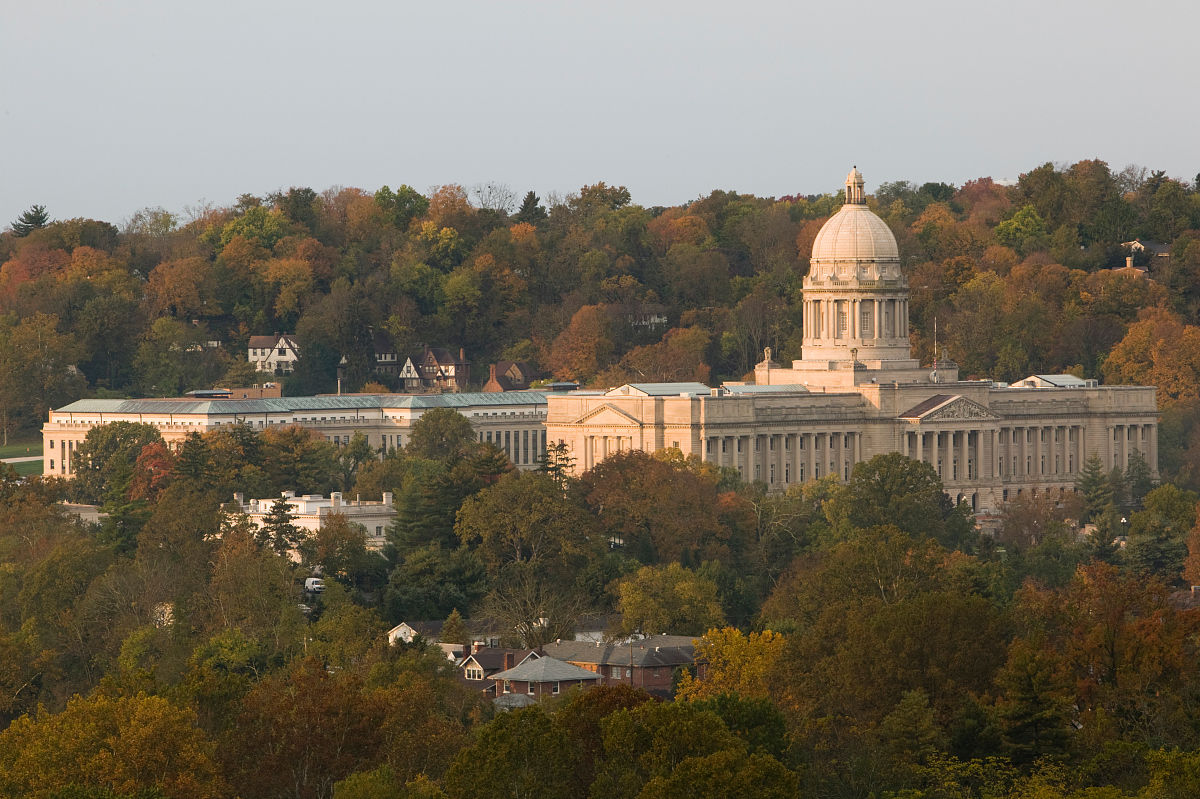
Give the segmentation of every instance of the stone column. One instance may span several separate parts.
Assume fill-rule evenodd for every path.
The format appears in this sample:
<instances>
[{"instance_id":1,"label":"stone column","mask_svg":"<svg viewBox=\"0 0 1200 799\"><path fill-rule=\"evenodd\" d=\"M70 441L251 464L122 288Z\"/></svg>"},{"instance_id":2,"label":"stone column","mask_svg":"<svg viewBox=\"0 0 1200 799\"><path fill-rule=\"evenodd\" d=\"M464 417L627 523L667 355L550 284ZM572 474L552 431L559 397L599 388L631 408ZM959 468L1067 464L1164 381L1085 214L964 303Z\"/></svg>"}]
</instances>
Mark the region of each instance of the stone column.
<instances>
[{"instance_id":1,"label":"stone column","mask_svg":"<svg viewBox=\"0 0 1200 799\"><path fill-rule=\"evenodd\" d=\"M924 458L923 451L923 441L924 433L918 428L914 435L915 435L915 454L914 459L923 463Z\"/></svg>"},{"instance_id":2,"label":"stone column","mask_svg":"<svg viewBox=\"0 0 1200 799\"><path fill-rule=\"evenodd\" d=\"M1159 472L1158 463L1157 430L1157 426L1153 424L1147 425L1148 431L1148 442L1147 446L1148 450L1147 458L1152 475L1157 476Z\"/></svg>"},{"instance_id":3,"label":"stone column","mask_svg":"<svg viewBox=\"0 0 1200 799\"><path fill-rule=\"evenodd\" d=\"M971 479L971 475L969 465L969 439L970 431L965 429L961 433L962 438L961 445L961 463L960 480L966 482Z\"/></svg>"}]
</instances>

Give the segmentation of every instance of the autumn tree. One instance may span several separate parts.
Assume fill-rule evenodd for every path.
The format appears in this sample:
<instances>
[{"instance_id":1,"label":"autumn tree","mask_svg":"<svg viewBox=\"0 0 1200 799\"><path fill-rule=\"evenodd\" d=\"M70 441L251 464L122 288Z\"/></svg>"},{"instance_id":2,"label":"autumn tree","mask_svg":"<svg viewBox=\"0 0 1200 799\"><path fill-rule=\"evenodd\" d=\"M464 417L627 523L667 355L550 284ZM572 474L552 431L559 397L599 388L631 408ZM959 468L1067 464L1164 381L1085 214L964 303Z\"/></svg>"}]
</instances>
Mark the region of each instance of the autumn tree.
<instances>
[{"instance_id":1,"label":"autumn tree","mask_svg":"<svg viewBox=\"0 0 1200 799\"><path fill-rule=\"evenodd\" d=\"M649 634L700 635L705 630L719 627L724 621L715 583L675 563L662 566L646 566L616 584L613 589L617 597L616 608L621 615L620 634Z\"/></svg>"},{"instance_id":2,"label":"autumn tree","mask_svg":"<svg viewBox=\"0 0 1200 799\"><path fill-rule=\"evenodd\" d=\"M214 745L196 726L195 713L175 707L162 697L141 695L134 697L112 698L99 694L86 698L75 696L61 713L22 717L0 733L0 794L48 799L69 786L86 786L122 794L159 789L167 795L184 799L220 799L230 792L214 759Z\"/></svg>"},{"instance_id":3,"label":"autumn tree","mask_svg":"<svg viewBox=\"0 0 1200 799\"><path fill-rule=\"evenodd\" d=\"M145 446L162 442L162 437L157 428L148 424L132 422L117 421L93 427L75 452L72 466L74 471L73 492L82 501L98 502L110 486L110 479L119 462L127 465L130 471Z\"/></svg>"},{"instance_id":4,"label":"autumn tree","mask_svg":"<svg viewBox=\"0 0 1200 799\"><path fill-rule=\"evenodd\" d=\"M693 677L690 673L683 676L676 693L676 698L690 701L708 699L724 694L733 694L746 699L771 697L769 677L783 653L784 637L769 630L744 634L735 628L711 629L696 641L696 659L707 664L703 678Z\"/></svg>"},{"instance_id":5,"label":"autumn tree","mask_svg":"<svg viewBox=\"0 0 1200 799\"><path fill-rule=\"evenodd\" d=\"M228 736L223 743L222 759L229 773L245 793L261 796L291 796L300 799L316 799L330 796L334 783L371 764L379 742L380 707L369 701L355 672L343 670L332 675L320 661L309 658L297 661L288 671L270 676L257 684L245 697L234 736Z\"/></svg>"}]
</instances>

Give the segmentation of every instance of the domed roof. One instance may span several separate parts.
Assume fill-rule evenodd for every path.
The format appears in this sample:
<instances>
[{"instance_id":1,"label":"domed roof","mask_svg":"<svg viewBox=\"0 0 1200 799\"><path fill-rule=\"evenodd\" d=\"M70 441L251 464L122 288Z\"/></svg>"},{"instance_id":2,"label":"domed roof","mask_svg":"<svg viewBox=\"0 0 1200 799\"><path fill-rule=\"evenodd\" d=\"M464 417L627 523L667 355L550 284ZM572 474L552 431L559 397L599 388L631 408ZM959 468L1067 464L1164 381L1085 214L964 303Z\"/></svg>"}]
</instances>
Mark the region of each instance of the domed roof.
<instances>
[{"instance_id":1,"label":"domed roof","mask_svg":"<svg viewBox=\"0 0 1200 799\"><path fill-rule=\"evenodd\" d=\"M873 260L898 260L898 248L894 236L886 223L866 207L862 176L855 166L847 176L846 187L847 202L840 211L828 220L818 233L814 241L811 260Z\"/></svg>"}]
</instances>

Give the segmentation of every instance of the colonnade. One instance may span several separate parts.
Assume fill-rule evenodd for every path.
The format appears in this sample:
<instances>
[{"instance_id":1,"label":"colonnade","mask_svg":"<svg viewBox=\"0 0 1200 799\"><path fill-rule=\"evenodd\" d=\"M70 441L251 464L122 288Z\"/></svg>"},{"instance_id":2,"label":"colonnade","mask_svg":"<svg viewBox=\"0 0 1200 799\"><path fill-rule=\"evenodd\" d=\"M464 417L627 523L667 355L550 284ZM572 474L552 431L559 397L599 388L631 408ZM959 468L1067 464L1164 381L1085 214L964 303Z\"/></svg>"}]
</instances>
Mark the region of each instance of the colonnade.
<instances>
[{"instance_id":1,"label":"colonnade","mask_svg":"<svg viewBox=\"0 0 1200 799\"><path fill-rule=\"evenodd\" d=\"M582 455L577 466L578 471L585 471L592 468L610 455L620 452L640 448L638 444L634 444L634 437L626 435L588 435L583 437L582 446Z\"/></svg>"},{"instance_id":2,"label":"colonnade","mask_svg":"<svg viewBox=\"0 0 1200 799\"><path fill-rule=\"evenodd\" d=\"M1086 425L1029 425L912 431L901 434L901 453L908 457L926 462L933 466L944 483L997 479L1003 483L1074 480L1091 452L1099 452L1107 468L1127 469L1132 452L1141 452L1152 469L1157 462L1157 449L1155 424L1107 425L1104 442L1094 442L1089 449Z\"/></svg>"},{"instance_id":3,"label":"colonnade","mask_svg":"<svg viewBox=\"0 0 1200 799\"><path fill-rule=\"evenodd\" d=\"M807 300L804 317L805 335L809 339L834 338L846 338L872 340L907 338L908 299L877 299L837 299ZM838 321L845 318L844 328Z\"/></svg>"},{"instance_id":4,"label":"colonnade","mask_svg":"<svg viewBox=\"0 0 1200 799\"><path fill-rule=\"evenodd\" d=\"M849 430L815 432L770 432L758 434L707 436L703 443L703 460L722 466L736 468L746 480L761 480L773 488L820 478L834 472L841 480L847 479L854 464L863 459L861 433Z\"/></svg>"}]
</instances>

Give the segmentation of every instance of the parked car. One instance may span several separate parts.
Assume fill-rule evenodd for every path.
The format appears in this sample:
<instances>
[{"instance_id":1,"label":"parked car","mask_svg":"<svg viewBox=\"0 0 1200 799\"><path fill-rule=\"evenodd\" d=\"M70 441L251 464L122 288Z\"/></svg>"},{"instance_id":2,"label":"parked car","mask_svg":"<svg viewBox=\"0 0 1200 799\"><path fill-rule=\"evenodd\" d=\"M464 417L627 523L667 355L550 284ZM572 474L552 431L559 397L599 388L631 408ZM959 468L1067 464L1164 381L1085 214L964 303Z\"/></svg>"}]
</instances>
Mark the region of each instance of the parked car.
<instances>
[{"instance_id":1,"label":"parked car","mask_svg":"<svg viewBox=\"0 0 1200 799\"><path fill-rule=\"evenodd\" d=\"M324 591L325 587L323 579L318 577L310 577L305 579L304 590L311 593L321 593Z\"/></svg>"}]
</instances>

